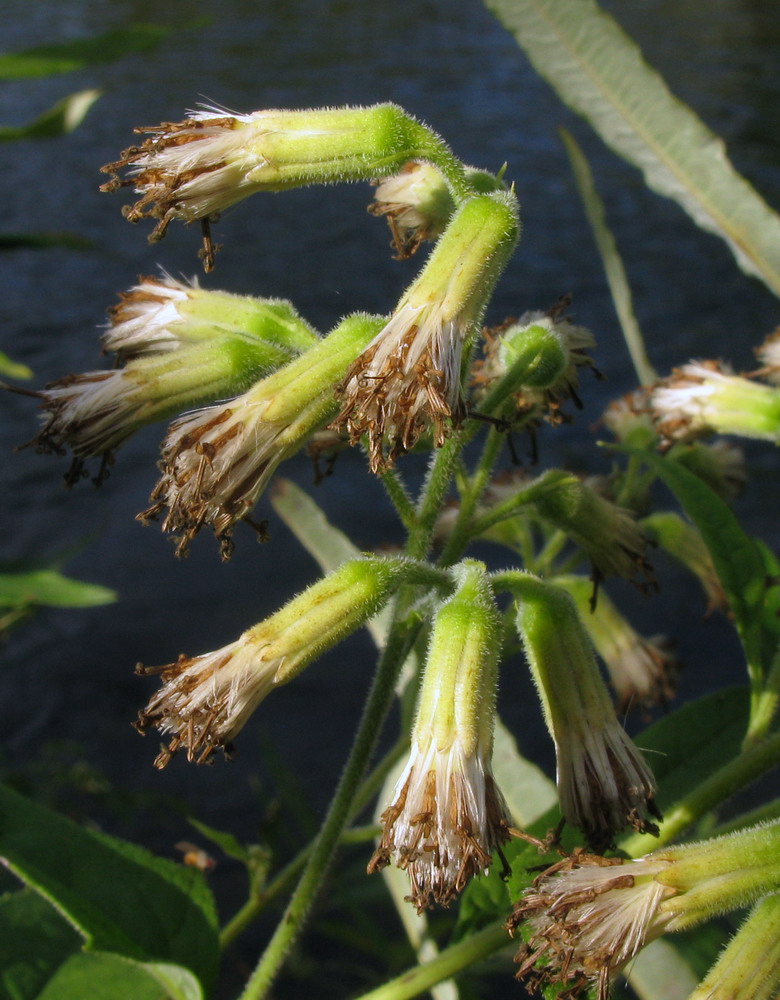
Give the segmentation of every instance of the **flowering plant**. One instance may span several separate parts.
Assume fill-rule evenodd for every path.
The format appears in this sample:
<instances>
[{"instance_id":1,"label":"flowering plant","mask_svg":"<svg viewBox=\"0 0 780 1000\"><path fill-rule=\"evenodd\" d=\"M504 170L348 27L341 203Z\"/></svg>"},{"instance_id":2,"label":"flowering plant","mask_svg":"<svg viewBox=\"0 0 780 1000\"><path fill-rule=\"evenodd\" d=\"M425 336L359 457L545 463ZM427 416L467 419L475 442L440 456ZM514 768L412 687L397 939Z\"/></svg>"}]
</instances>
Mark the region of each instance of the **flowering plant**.
<instances>
[{"instance_id":1,"label":"flowering plant","mask_svg":"<svg viewBox=\"0 0 780 1000\"><path fill-rule=\"evenodd\" d=\"M407 906L403 916L421 964L365 996L386 999L416 996L520 937L519 972L531 988L605 1000L617 978L654 939L751 905L751 915L697 989L701 997L769 998L780 979L776 940L765 934L761 971L749 981L739 974L754 927L778 926L777 802L724 823L717 812L729 798L780 761L777 559L743 531L727 503L741 477L738 458L710 440L714 432L777 441L780 421L773 341L760 349L761 370L738 377L714 362L690 364L658 382L636 336L629 340L641 385L604 415L615 461L602 477L522 466L514 442L527 434L537 464L536 433L544 422L561 431L585 397L597 338L572 320L567 298L484 328L490 298L520 238L520 212L514 188L504 175L464 166L440 137L392 103L373 106L234 114L209 107L157 127L108 166L107 192L132 186L138 199L125 213L131 222L155 219L154 242L179 222L200 224L205 271L218 264L212 231L221 211L252 195L315 184L377 180L372 214L386 218L399 258L434 244L419 273L386 316L351 311L325 336L311 328L292 303L219 291L162 276L142 278L113 309L103 345L117 356L113 370L66 376L38 391L41 425L34 443L41 452L73 452L67 483L76 484L94 461L99 485L126 439L142 426L174 418L163 437L160 479L139 518L175 535L181 557L211 528L222 560L230 559L245 524L265 538L253 512L272 482L281 483L271 503L321 562L322 578L222 647L137 671L161 678L135 725L142 734L156 729L167 740L153 762L164 769L180 751L194 765L229 756L273 694L354 631L367 626L380 647L378 665L350 757L320 830L291 868L300 878L240 997L267 997L345 841L371 838L363 863ZM41 816L7 791L8 865L66 913L87 942L176 998L208 997L219 957L288 882L289 871L274 873L249 850L211 831L212 839L248 865L250 897L220 930L202 873L183 875L94 835L89 844L127 902L109 915L78 876L63 889L55 865L24 844L25 833ZM663 581L653 566L652 546L670 551L700 582L711 607L727 607L743 646L749 685L680 710L631 739L619 716L635 710L645 715L674 698L677 663L664 638L641 636L605 587L620 577L651 598ZM368 474L378 477L407 537L401 552L361 553L330 524L311 499L277 475L283 462L305 448L331 459L348 447L364 449ZM555 784L521 755L496 711L499 671L529 668L557 760ZM138 929L139 898L161 892L160 912L196 929L164 939ZM396 747L374 761L378 736L397 698L404 724ZM428 912L449 907L459 913L450 942L429 937ZM427 472L415 496L405 467L409 452L429 455ZM498 569L473 554L475 542L500 546L505 561ZM375 821L367 831L352 825L379 790ZM669 487L689 520L658 500L657 483ZM79 834L62 825L57 835L76 846ZM697 829L703 841L677 845Z\"/></svg>"}]
</instances>

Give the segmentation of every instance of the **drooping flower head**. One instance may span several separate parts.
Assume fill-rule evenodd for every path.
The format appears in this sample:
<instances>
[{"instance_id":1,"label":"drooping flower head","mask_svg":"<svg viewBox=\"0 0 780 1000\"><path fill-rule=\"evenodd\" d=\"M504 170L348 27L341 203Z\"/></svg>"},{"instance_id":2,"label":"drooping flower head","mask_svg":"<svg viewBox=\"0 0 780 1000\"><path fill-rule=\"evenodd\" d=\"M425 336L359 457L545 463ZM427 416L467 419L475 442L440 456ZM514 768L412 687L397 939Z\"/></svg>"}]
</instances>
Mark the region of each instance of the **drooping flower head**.
<instances>
[{"instance_id":1,"label":"drooping flower head","mask_svg":"<svg viewBox=\"0 0 780 1000\"><path fill-rule=\"evenodd\" d=\"M369 866L369 873L383 869L394 858L396 866L408 871L412 901L419 911L435 902L447 906L475 875L485 871L490 864L492 852L507 838L507 809L491 773L496 680L496 641L500 623L482 564L467 561L455 571L460 586L436 616L419 698L409 758L395 786L391 803L382 814L383 834Z\"/></svg>"},{"instance_id":2,"label":"drooping flower head","mask_svg":"<svg viewBox=\"0 0 780 1000\"><path fill-rule=\"evenodd\" d=\"M664 636L645 637L639 634L605 593L600 593L596 607L591 607L591 582L583 576L555 577L555 583L565 588L575 600L584 626L597 651L606 664L612 686L616 695L616 707L619 714L667 704L674 697L679 666Z\"/></svg>"},{"instance_id":3,"label":"drooping flower head","mask_svg":"<svg viewBox=\"0 0 780 1000\"><path fill-rule=\"evenodd\" d=\"M543 872L520 899L508 924L511 932L526 921L531 935L518 953L519 977L540 990L548 985L566 988L559 995L574 999L595 988L599 1000L608 1000L611 978L648 943L664 933L690 928L717 914L740 908L780 886L780 867L777 850L780 834L780 823L776 822L692 844L662 848L635 861L576 853Z\"/></svg>"},{"instance_id":4,"label":"drooping flower head","mask_svg":"<svg viewBox=\"0 0 780 1000\"><path fill-rule=\"evenodd\" d=\"M377 472L391 465L400 454L412 448L421 435L431 430L436 447L443 444L453 424L458 425L465 412L461 388L463 347L473 333L499 275L516 244L518 229L514 196L506 192L472 197L458 209L418 278L405 293L389 321L348 370L339 388L342 407L334 426L345 428L354 443L367 433L371 470Z\"/></svg>"},{"instance_id":5,"label":"drooping flower head","mask_svg":"<svg viewBox=\"0 0 780 1000\"><path fill-rule=\"evenodd\" d=\"M431 163L410 160L400 171L377 182L373 202L367 207L370 214L387 219L397 260L410 258L419 248L423 242L436 240L444 231L455 210L456 205L446 179L440 170ZM470 187L477 193L486 193L504 188L502 177L475 168L465 167L465 173Z\"/></svg>"},{"instance_id":6,"label":"drooping flower head","mask_svg":"<svg viewBox=\"0 0 780 1000\"><path fill-rule=\"evenodd\" d=\"M434 155L445 146L440 139L393 104L382 104L367 108L356 107L301 110L265 110L242 115L211 107L189 113L184 121L135 130L151 137L123 152L120 159L101 168L114 177L101 188L107 192L131 185L141 197L123 213L132 222L151 217L158 220L150 240L160 240L174 218L189 223L200 219L204 227L204 266L211 271L216 247L212 245L208 225L220 212L257 191L279 191L308 184L363 180L395 172L408 160Z\"/></svg>"},{"instance_id":7,"label":"drooping flower head","mask_svg":"<svg viewBox=\"0 0 780 1000\"><path fill-rule=\"evenodd\" d=\"M281 461L300 449L312 434L334 414L333 388L351 361L372 336L382 321L374 317L358 315L345 319L326 339L225 405L217 405L185 415L171 425L162 448L162 476L151 495L151 506L138 517L145 522L167 509L162 522L163 531L181 534L177 554L184 554L192 540L204 525L212 526L225 559L232 553L232 531L236 522L247 517Z\"/></svg>"},{"instance_id":8,"label":"drooping flower head","mask_svg":"<svg viewBox=\"0 0 780 1000\"><path fill-rule=\"evenodd\" d=\"M670 377L661 381L652 393L651 400L659 432L670 443L681 440L688 440L714 432L777 441L780 437L780 389L732 374L728 367L713 361L691 362L675 370Z\"/></svg>"},{"instance_id":9,"label":"drooping flower head","mask_svg":"<svg viewBox=\"0 0 780 1000\"><path fill-rule=\"evenodd\" d=\"M625 862L621 859L578 854L566 865L556 865L537 879L517 905L509 923L512 930L525 920L530 924L531 936L527 945L521 947L517 959L520 966L516 975L540 990L547 984L567 986L566 997L583 996L590 987L595 986L599 1000L608 1000L611 979L646 943L663 933L667 921L659 912L659 904L676 892L653 878L671 864L666 860Z\"/></svg>"},{"instance_id":10,"label":"drooping flower head","mask_svg":"<svg viewBox=\"0 0 780 1000\"><path fill-rule=\"evenodd\" d=\"M397 260L410 258L419 248L423 242L436 240L442 233L455 209L455 202L444 178L439 170L431 164L409 161L400 172L378 181L374 196L374 201L367 207L370 214L387 219Z\"/></svg>"},{"instance_id":11,"label":"drooping flower head","mask_svg":"<svg viewBox=\"0 0 780 1000\"><path fill-rule=\"evenodd\" d=\"M48 384L36 394L41 402L42 429L31 443L40 452L63 454L70 447L75 458L65 480L70 485L86 474L85 459L99 456L101 465L95 481L101 483L114 459L115 450L140 427L162 420L198 404L243 391L252 381L285 363L318 339L288 303L205 291L164 276L160 279L148 278L121 296L120 304L111 310L112 320L103 338L105 350L114 350L126 364L120 368L69 375Z\"/></svg>"},{"instance_id":12,"label":"drooping flower head","mask_svg":"<svg viewBox=\"0 0 780 1000\"><path fill-rule=\"evenodd\" d=\"M399 583L415 569L403 559L366 558L350 561L302 593L265 621L246 631L239 639L218 650L194 657L181 656L176 662L159 668L138 667L139 674L159 673L164 684L140 714L135 728L144 733L153 726L171 738L154 763L163 768L180 748L185 748L188 760L203 763L219 748L229 755L234 740L258 705L271 691L296 677L308 664L360 626L383 606Z\"/></svg>"},{"instance_id":13,"label":"drooping flower head","mask_svg":"<svg viewBox=\"0 0 780 1000\"><path fill-rule=\"evenodd\" d=\"M556 747L558 791L562 813L567 822L581 828L590 847L599 851L611 845L616 834L629 825L639 831L657 832L651 818L660 816L654 801L655 782L651 771L618 721L609 694L601 678L590 642L571 596L558 586L547 584L527 573L518 577L517 628L542 702L545 720Z\"/></svg>"}]
</instances>

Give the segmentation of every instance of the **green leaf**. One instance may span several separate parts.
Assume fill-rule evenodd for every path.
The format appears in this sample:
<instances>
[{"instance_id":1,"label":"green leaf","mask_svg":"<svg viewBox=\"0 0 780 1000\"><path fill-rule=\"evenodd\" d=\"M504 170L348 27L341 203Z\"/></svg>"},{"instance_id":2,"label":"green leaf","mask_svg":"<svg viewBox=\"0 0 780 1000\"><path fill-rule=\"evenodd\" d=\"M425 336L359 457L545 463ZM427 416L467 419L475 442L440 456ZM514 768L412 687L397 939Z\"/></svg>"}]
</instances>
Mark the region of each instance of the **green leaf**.
<instances>
[{"instance_id":1,"label":"green leaf","mask_svg":"<svg viewBox=\"0 0 780 1000\"><path fill-rule=\"evenodd\" d=\"M737 629L745 651L749 672L754 681L760 680L776 647L778 623L774 615L767 613L767 584L764 563L759 547L743 530L731 509L697 476L678 463L651 452L621 447L627 453L637 455L664 481L698 529L709 551L734 616Z\"/></svg>"},{"instance_id":2,"label":"green leaf","mask_svg":"<svg viewBox=\"0 0 780 1000\"><path fill-rule=\"evenodd\" d=\"M0 143L25 139L40 139L57 137L72 132L81 124L89 110L102 94L100 90L90 89L74 93L63 98L48 110L29 124L22 126L0 126Z\"/></svg>"},{"instance_id":3,"label":"green leaf","mask_svg":"<svg viewBox=\"0 0 780 1000\"><path fill-rule=\"evenodd\" d=\"M215 976L218 952L216 916L213 899L201 873L158 857L140 847L94 831L90 831L0 785L0 853L6 866L28 885L47 898L84 938L87 950L107 952L149 964L158 981L178 978L182 983L180 997L195 996L186 986L187 976L157 968L179 964L192 971L207 991Z\"/></svg>"},{"instance_id":4,"label":"green leaf","mask_svg":"<svg viewBox=\"0 0 780 1000\"><path fill-rule=\"evenodd\" d=\"M0 896L0 1000L24 1000L38 996L41 989L64 961L81 946L81 937L52 907L45 899L29 888Z\"/></svg>"},{"instance_id":5,"label":"green leaf","mask_svg":"<svg viewBox=\"0 0 780 1000\"><path fill-rule=\"evenodd\" d=\"M41 232L37 233L0 233L0 251L9 251L21 249L46 249L58 247L82 251L94 248L94 242L85 237L70 232Z\"/></svg>"},{"instance_id":6,"label":"green leaf","mask_svg":"<svg viewBox=\"0 0 780 1000\"><path fill-rule=\"evenodd\" d=\"M103 35L56 44L38 46L19 52L0 55L0 79L26 79L43 77L75 71L96 64L113 61L133 53L152 50L170 35L173 29L165 26L142 23L107 32Z\"/></svg>"},{"instance_id":7,"label":"green leaf","mask_svg":"<svg viewBox=\"0 0 780 1000\"><path fill-rule=\"evenodd\" d=\"M727 243L743 270L762 279L776 294L780 294L780 218L730 164L722 140L709 130L693 111L671 94L662 78L645 63L638 47L594 0L485 0L486 5L514 36L540 75L552 85L566 104L588 120L608 146L643 171L646 183L654 190L677 201L699 226L720 236Z\"/></svg>"},{"instance_id":8,"label":"green leaf","mask_svg":"<svg viewBox=\"0 0 780 1000\"><path fill-rule=\"evenodd\" d=\"M218 830L190 816L189 823L205 837L220 848L226 856L245 863L249 862L250 852L232 833Z\"/></svg>"},{"instance_id":9,"label":"green leaf","mask_svg":"<svg viewBox=\"0 0 780 1000\"><path fill-rule=\"evenodd\" d=\"M109 953L99 952L75 953L60 967L41 992L33 996L38 1000L131 1000L203 1000L204 995L200 986L191 974L180 967L144 964Z\"/></svg>"},{"instance_id":10,"label":"green leaf","mask_svg":"<svg viewBox=\"0 0 780 1000\"><path fill-rule=\"evenodd\" d=\"M0 607L14 607L30 605L41 605L61 607L91 607L113 602L117 599L116 592L100 585L70 579L52 568L20 572L0 571Z\"/></svg>"},{"instance_id":11,"label":"green leaf","mask_svg":"<svg viewBox=\"0 0 780 1000\"><path fill-rule=\"evenodd\" d=\"M633 298L622 259L607 221L603 203L597 191L587 159L571 134L562 127L559 131L565 147L578 191L594 236L606 275L613 303L638 380L642 385L656 381L657 375L646 354L644 339L633 308Z\"/></svg>"},{"instance_id":12,"label":"green leaf","mask_svg":"<svg viewBox=\"0 0 780 1000\"><path fill-rule=\"evenodd\" d=\"M33 372L27 365L14 361L4 353L0 351L0 374L9 377L19 379L28 379L32 378Z\"/></svg>"},{"instance_id":13,"label":"green leaf","mask_svg":"<svg viewBox=\"0 0 780 1000\"><path fill-rule=\"evenodd\" d=\"M732 760L739 754L747 725L749 712L749 692L747 686L735 686L720 690L682 707L666 716L635 737L635 742L644 752L658 783L658 804L663 811L696 789L708 777Z\"/></svg>"}]
</instances>

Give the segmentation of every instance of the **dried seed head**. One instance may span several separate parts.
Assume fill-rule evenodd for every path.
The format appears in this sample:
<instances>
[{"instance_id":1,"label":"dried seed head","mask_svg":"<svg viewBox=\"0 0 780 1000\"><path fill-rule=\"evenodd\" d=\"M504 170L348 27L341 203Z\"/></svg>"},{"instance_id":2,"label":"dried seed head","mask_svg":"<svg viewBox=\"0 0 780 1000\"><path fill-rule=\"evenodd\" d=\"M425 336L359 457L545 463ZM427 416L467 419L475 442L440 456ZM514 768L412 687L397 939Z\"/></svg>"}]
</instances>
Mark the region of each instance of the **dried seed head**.
<instances>
[{"instance_id":1,"label":"dried seed head","mask_svg":"<svg viewBox=\"0 0 780 1000\"><path fill-rule=\"evenodd\" d=\"M441 749L431 740L425 745L415 742L408 762L395 788L392 804L380 815L384 828L380 843L367 868L370 874L389 865L394 854L396 866L408 872L411 889L411 900L419 912L435 903L446 906L460 894L473 876L484 873L491 863L491 855L508 837L507 808L490 772L489 756L482 748L469 755L456 739L449 748Z\"/></svg>"},{"instance_id":2,"label":"dried seed head","mask_svg":"<svg viewBox=\"0 0 780 1000\"><path fill-rule=\"evenodd\" d=\"M406 576L414 573L414 565L404 559L365 558L351 560L308 588L267 619L242 634L239 639L218 650L195 657L180 656L178 661L160 668L137 668L141 674L159 673L164 684L140 714L135 727L143 733L154 726L172 739L158 757L155 766L164 767L179 748L185 748L188 760L203 763L219 748L229 755L233 741L259 704L275 688L290 681L318 656L359 627L386 603L393 591Z\"/></svg>"},{"instance_id":3,"label":"dried seed head","mask_svg":"<svg viewBox=\"0 0 780 1000\"><path fill-rule=\"evenodd\" d=\"M628 825L641 832L658 832L650 817L660 817L654 801L655 781L641 754L621 726L595 660L593 649L571 596L560 587L548 584L528 574L518 584L517 626L542 703L546 721L556 748L558 790L562 813L567 822L581 828L590 847L598 852L612 845L615 835Z\"/></svg>"},{"instance_id":4,"label":"dried seed head","mask_svg":"<svg viewBox=\"0 0 780 1000\"><path fill-rule=\"evenodd\" d=\"M648 859L624 863L621 858L606 859L595 855L575 854L569 860L557 864L538 877L517 905L508 925L511 931L525 920L531 925L531 939L520 948L516 960L520 965L517 976L539 990L550 984L565 988L561 996L574 999L595 986L599 1000L607 1000L611 978L648 942L663 933L667 920L657 909L663 900L675 895L675 891L656 881L653 877L669 867L670 861Z\"/></svg>"},{"instance_id":5,"label":"dried seed head","mask_svg":"<svg viewBox=\"0 0 780 1000\"><path fill-rule=\"evenodd\" d=\"M442 308L436 304L416 306L406 302L391 318L385 327L348 370L338 390L343 402L341 413L333 426L347 431L353 444L365 433L369 438L369 458L372 471L378 472L392 465L400 454L411 449L421 435L432 429L435 446L441 446L446 439L451 423L459 424L465 412L460 393L460 366L464 329L462 324L444 318ZM385 450L385 441L390 442L389 452Z\"/></svg>"}]
</instances>

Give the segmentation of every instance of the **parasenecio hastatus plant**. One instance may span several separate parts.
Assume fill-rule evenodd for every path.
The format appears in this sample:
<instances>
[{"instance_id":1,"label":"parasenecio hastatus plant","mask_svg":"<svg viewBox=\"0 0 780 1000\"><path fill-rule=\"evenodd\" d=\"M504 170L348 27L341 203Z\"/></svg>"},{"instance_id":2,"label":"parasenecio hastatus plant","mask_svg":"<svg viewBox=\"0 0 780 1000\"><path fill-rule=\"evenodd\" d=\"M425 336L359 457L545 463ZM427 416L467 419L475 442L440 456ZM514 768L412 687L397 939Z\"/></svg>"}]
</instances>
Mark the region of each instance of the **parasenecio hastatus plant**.
<instances>
[{"instance_id":1,"label":"parasenecio hastatus plant","mask_svg":"<svg viewBox=\"0 0 780 1000\"><path fill-rule=\"evenodd\" d=\"M332 452L360 446L408 534L402 552L354 554L223 648L138 671L162 679L135 725L141 733L157 729L167 740L154 763L165 768L179 749L196 764L229 754L260 703L349 634L368 624L382 637L378 668L348 764L318 836L301 857L302 876L241 997L265 997L303 925L348 826L386 775L375 850L364 857L369 872L406 872L414 910L467 902L473 923L441 957L441 980L509 942L507 929L526 938L517 959L528 985L567 997L608 995L613 979L652 938L755 903L745 928L759 925L763 913L777 925L778 825L770 822L687 846L667 843L776 761L777 633L760 594L753 622L735 601L733 572L706 525L714 510L734 534L725 500L726 456L702 440L717 431L777 441L780 434L776 348L771 340L758 354L764 368L739 378L713 362L697 362L611 406L603 421L618 443L610 472L587 478L565 469L520 467L514 440L546 423L562 429L582 404L596 338L570 318L568 298L544 309L519 301L520 316L483 328L492 293L519 240L520 226L516 191L503 175L463 165L439 136L393 104L237 114L207 107L155 128L107 167L106 192L131 187L138 198L124 213L132 223L151 218L156 242L176 220L201 226L205 271L216 266L212 229L223 210L254 194L314 184L374 182L371 214L388 219L396 257L411 257L427 241L433 246L418 275L385 316L353 311L322 336L287 301L229 294L161 275L139 279L111 310L102 345L116 356L115 368L64 377L40 390L39 451L74 455L66 481L73 486L95 460L100 485L124 440L144 425L173 417L162 442L161 475L140 521L160 520L183 556L204 526L213 530L223 560L230 558L242 522L262 531L253 511L283 461L308 447ZM713 606L729 601L750 658L751 704L744 751L694 776L683 772L671 797L653 772L674 770L674 744L643 733L634 743L617 715L672 700L677 661L663 638L643 638L601 586L622 577L650 598L658 588L649 542L675 554L701 581ZM500 788L493 761L499 671L517 668L519 647L530 671L556 753L558 807L545 814L524 812ZM738 985L744 929L721 956L697 997L769 997L780 976L776 943L754 993ZM371 755L402 678L418 701L407 738L378 763ZM402 478L405 453L428 452L429 470L416 499ZM672 486L692 520L657 508L650 486L656 477ZM501 547L507 564L495 570L467 553L475 540ZM222 932L226 945L264 906L257 895ZM437 981L435 971L419 986L384 986L376 997L414 996ZM499 780L513 782L526 763L515 751ZM601 673L597 653L603 658L614 697ZM481 450L464 449L481 436Z\"/></svg>"}]
</instances>

